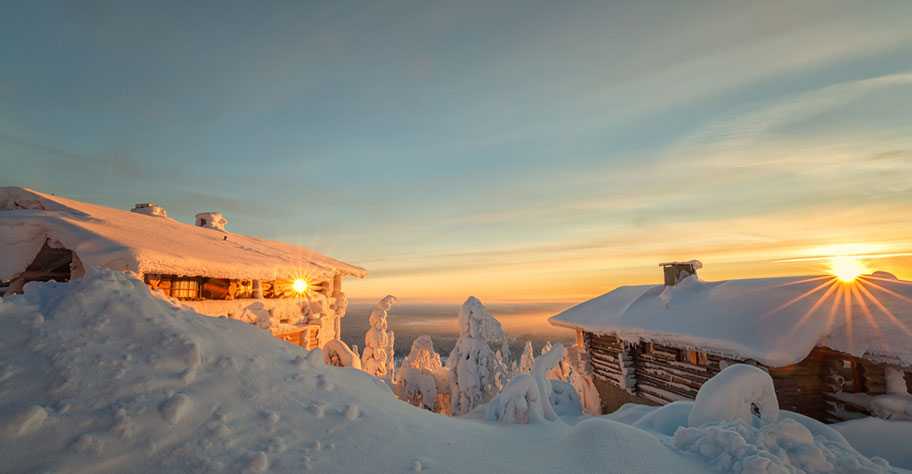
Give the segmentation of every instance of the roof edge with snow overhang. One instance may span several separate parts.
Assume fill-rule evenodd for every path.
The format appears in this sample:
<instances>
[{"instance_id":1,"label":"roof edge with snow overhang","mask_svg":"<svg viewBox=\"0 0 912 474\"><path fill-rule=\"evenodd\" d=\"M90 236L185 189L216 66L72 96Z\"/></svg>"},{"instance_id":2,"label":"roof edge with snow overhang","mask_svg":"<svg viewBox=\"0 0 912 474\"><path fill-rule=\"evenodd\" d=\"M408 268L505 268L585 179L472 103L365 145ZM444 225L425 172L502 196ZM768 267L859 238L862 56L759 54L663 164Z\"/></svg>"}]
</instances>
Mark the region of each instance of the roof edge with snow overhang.
<instances>
[{"instance_id":1,"label":"roof edge with snow overhang","mask_svg":"<svg viewBox=\"0 0 912 474\"><path fill-rule=\"evenodd\" d=\"M83 265L107 267L123 271L233 279L274 279L328 277L337 274L365 277L367 270L329 257L304 247L182 223L161 215L150 215L105 207L62 198L19 187L0 187L0 245L4 250L0 255L0 281L10 279L25 269L47 240L74 251Z\"/></svg>"}]
</instances>

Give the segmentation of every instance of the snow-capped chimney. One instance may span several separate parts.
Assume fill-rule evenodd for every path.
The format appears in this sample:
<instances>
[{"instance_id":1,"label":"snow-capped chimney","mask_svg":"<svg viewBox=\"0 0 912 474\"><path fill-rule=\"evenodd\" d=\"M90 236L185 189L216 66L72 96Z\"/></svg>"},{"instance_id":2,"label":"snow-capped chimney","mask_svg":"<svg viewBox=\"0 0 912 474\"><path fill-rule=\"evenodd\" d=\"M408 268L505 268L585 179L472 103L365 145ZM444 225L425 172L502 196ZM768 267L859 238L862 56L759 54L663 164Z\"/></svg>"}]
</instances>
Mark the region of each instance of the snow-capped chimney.
<instances>
[{"instance_id":1,"label":"snow-capped chimney","mask_svg":"<svg viewBox=\"0 0 912 474\"><path fill-rule=\"evenodd\" d=\"M666 287L670 286L674 286L685 278L691 275L696 275L696 271L702 267L702 263L698 259L685 262L668 262L659 264L664 270L664 283Z\"/></svg>"},{"instance_id":2,"label":"snow-capped chimney","mask_svg":"<svg viewBox=\"0 0 912 474\"><path fill-rule=\"evenodd\" d=\"M154 216L167 217L165 209L157 205L150 203L137 203L131 211L132 212L147 215Z\"/></svg>"},{"instance_id":3,"label":"snow-capped chimney","mask_svg":"<svg viewBox=\"0 0 912 474\"><path fill-rule=\"evenodd\" d=\"M224 231L224 227L227 223L227 220L218 212L205 212L196 214L195 218L196 226L211 228Z\"/></svg>"}]
</instances>

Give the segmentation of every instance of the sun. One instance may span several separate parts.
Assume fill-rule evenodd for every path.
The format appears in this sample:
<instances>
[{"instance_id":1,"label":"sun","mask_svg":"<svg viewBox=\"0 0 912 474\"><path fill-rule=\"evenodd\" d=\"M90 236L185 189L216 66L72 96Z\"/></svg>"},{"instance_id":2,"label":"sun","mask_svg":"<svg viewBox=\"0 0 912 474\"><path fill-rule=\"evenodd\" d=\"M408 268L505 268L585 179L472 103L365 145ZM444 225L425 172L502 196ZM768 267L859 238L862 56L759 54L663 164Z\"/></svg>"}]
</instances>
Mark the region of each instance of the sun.
<instances>
[{"instance_id":1,"label":"sun","mask_svg":"<svg viewBox=\"0 0 912 474\"><path fill-rule=\"evenodd\" d=\"M867 272L867 269L863 263L856 257L847 256L845 257L834 257L830 259L830 272L842 282L852 282L860 275Z\"/></svg>"},{"instance_id":2,"label":"sun","mask_svg":"<svg viewBox=\"0 0 912 474\"><path fill-rule=\"evenodd\" d=\"M304 293L302 292L306 291L308 285L306 281L300 279L296 279L293 284L293 288L295 292L300 293Z\"/></svg>"}]
</instances>

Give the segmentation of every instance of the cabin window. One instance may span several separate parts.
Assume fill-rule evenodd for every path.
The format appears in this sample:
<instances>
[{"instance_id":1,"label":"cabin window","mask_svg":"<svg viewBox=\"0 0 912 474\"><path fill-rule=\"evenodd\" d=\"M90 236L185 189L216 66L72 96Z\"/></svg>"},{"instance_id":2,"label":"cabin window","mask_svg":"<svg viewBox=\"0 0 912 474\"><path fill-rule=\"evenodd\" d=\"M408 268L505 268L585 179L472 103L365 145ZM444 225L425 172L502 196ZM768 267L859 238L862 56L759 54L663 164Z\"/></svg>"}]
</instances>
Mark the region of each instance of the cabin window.
<instances>
[{"instance_id":1,"label":"cabin window","mask_svg":"<svg viewBox=\"0 0 912 474\"><path fill-rule=\"evenodd\" d=\"M695 365L707 365L707 358L706 353L696 351L686 350L678 350L677 357L677 361L682 362L686 362Z\"/></svg>"},{"instance_id":2,"label":"cabin window","mask_svg":"<svg viewBox=\"0 0 912 474\"><path fill-rule=\"evenodd\" d=\"M221 300L228 299L231 282L227 279L219 279L207 278L209 279L204 279L201 290L201 297L207 299L217 299Z\"/></svg>"},{"instance_id":3,"label":"cabin window","mask_svg":"<svg viewBox=\"0 0 912 474\"><path fill-rule=\"evenodd\" d=\"M236 286L234 296L236 298L252 298L254 293L252 280L239 280L234 282Z\"/></svg>"},{"instance_id":4,"label":"cabin window","mask_svg":"<svg viewBox=\"0 0 912 474\"><path fill-rule=\"evenodd\" d=\"M171 296L180 299L194 299L200 297L199 284L197 278L178 278L173 280L171 287Z\"/></svg>"},{"instance_id":5,"label":"cabin window","mask_svg":"<svg viewBox=\"0 0 912 474\"><path fill-rule=\"evenodd\" d=\"M644 342L639 345L640 353L641 354L652 354L653 352L653 343L649 342Z\"/></svg>"},{"instance_id":6,"label":"cabin window","mask_svg":"<svg viewBox=\"0 0 912 474\"><path fill-rule=\"evenodd\" d=\"M853 360L848 359L844 359L838 372L843 381L842 388L842 393L863 393L865 390L861 366Z\"/></svg>"}]
</instances>

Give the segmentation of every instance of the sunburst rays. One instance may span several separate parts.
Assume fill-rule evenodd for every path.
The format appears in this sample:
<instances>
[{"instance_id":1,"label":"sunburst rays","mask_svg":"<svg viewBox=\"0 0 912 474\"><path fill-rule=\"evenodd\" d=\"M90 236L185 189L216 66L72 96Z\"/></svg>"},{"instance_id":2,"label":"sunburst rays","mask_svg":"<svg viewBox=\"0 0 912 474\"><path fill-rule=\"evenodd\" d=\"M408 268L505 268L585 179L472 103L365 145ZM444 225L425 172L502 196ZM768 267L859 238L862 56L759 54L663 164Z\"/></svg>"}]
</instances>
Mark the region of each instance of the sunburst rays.
<instances>
[{"instance_id":1,"label":"sunburst rays","mask_svg":"<svg viewBox=\"0 0 912 474\"><path fill-rule=\"evenodd\" d=\"M857 274L858 269L868 270L859 262L847 262L844 258L837 263L831 263L832 275L817 276L775 285L779 287L820 282L802 293L761 316L758 321L781 313L791 307L807 307L807 303L798 305L803 302L813 302L794 322L789 332L790 336L795 334L814 317L825 318L825 334L830 334L834 326L841 325L844 329L845 342L850 352L854 351L862 331L880 339L887 349L890 345L887 334L898 330L912 343L912 330L895 315L897 301L912 303L912 299L890 288L896 285L912 285L912 282L901 281L881 275Z\"/></svg>"}]
</instances>

